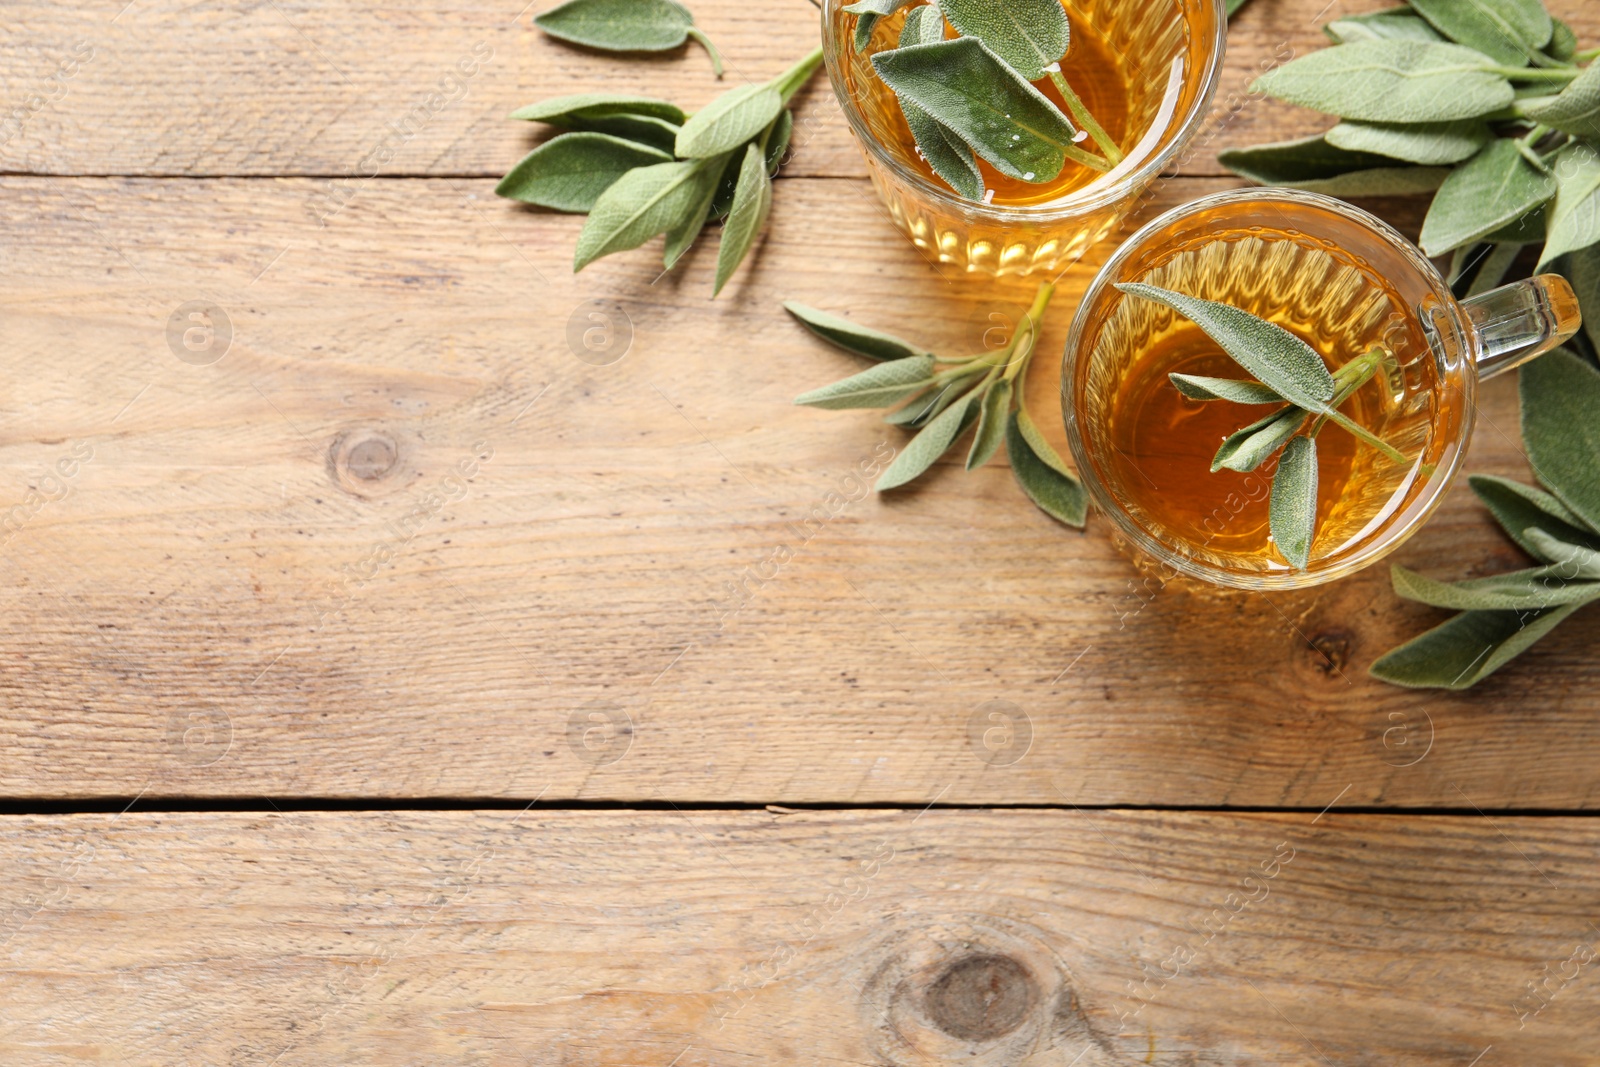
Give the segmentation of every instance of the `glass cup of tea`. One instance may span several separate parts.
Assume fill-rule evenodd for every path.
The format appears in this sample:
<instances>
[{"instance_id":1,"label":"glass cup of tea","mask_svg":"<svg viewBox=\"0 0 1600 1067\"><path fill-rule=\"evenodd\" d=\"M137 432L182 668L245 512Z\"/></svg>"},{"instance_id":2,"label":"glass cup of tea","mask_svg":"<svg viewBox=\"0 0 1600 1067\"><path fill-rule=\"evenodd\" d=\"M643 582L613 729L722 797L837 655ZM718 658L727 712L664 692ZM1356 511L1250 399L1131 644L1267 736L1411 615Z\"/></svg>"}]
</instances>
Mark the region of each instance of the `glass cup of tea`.
<instances>
[{"instance_id":1,"label":"glass cup of tea","mask_svg":"<svg viewBox=\"0 0 1600 1067\"><path fill-rule=\"evenodd\" d=\"M1577 301L1565 278L1545 274L1460 301L1428 258L1392 228L1364 211L1320 194L1268 188L1229 191L1197 200L1152 220L1117 250L1092 281L1071 325L1060 382L1067 435L1080 477L1135 558L1167 571L1238 589L1292 589L1326 583L1369 565L1401 545L1433 513L1459 470L1473 429L1476 384L1565 342L1581 325ZM1292 569L1271 541L1268 508L1275 457L1251 473L1210 469L1221 441L1268 410L1229 402L1188 400L1168 380L1171 372L1236 379L1249 377L1201 328L1160 304L1122 293L1116 284L1140 282L1241 308L1289 330L1319 353L1331 371L1375 349L1384 360L1373 380L1353 392L1340 410L1404 456L1403 464L1331 427L1318 437L1317 531L1306 570Z\"/></svg>"},{"instance_id":2,"label":"glass cup of tea","mask_svg":"<svg viewBox=\"0 0 1600 1067\"><path fill-rule=\"evenodd\" d=\"M1178 156L1202 125L1221 73L1226 27L1225 0L1063 0L1072 27L1066 66L1075 92L1125 155L1109 172L1069 163L1055 181L1038 185L1006 177L981 160L986 202L967 200L937 178L919 152L896 96L874 71L872 55L896 47L909 7L878 21L865 48L855 49L856 18L842 9L854 0L824 0L823 30L826 64L838 101L865 155L871 179L896 225L926 254L970 272L1006 277L1059 271L1112 231L1130 210L1141 192ZM1047 81L1040 90L1056 99Z\"/></svg>"}]
</instances>

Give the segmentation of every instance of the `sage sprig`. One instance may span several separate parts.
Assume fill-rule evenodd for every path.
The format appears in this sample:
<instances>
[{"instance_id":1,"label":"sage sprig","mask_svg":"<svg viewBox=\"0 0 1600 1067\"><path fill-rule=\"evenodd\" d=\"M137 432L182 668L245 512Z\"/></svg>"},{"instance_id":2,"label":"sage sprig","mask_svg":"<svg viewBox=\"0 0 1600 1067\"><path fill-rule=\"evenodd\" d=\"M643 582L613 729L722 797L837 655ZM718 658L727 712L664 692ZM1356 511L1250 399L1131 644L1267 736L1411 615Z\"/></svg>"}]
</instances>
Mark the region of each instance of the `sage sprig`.
<instances>
[{"instance_id":1,"label":"sage sprig","mask_svg":"<svg viewBox=\"0 0 1600 1067\"><path fill-rule=\"evenodd\" d=\"M535 17L534 22L544 32L560 40L596 49L618 52L661 52L679 48L691 37L705 47L711 59L715 76L720 79L724 72L720 53L708 37L695 26L692 14L675 0L570 0Z\"/></svg>"},{"instance_id":2,"label":"sage sprig","mask_svg":"<svg viewBox=\"0 0 1600 1067\"><path fill-rule=\"evenodd\" d=\"M1071 24L1060 0L939 0L934 4L918 4L908 12L896 47L878 52L871 58L876 73L896 95L919 152L937 176L967 200L984 200L988 194L976 159L983 159L1006 177L1037 184L1056 180L1068 163L1107 172L1124 158L1119 145L1089 111L1062 71L1071 45ZM855 47L864 51L880 21L907 7L911 0L859 0L843 9L856 18ZM1054 86L1067 106L1064 113L1038 86L1047 82ZM1086 150L1081 143L1092 139L1100 154ZM946 39L946 22L957 36Z\"/></svg>"},{"instance_id":3,"label":"sage sprig","mask_svg":"<svg viewBox=\"0 0 1600 1067\"><path fill-rule=\"evenodd\" d=\"M1341 121L1319 137L1222 152L1220 162L1251 180L1347 197L1434 193L1419 242L1430 256L1453 255L1451 278L1460 296L1483 292L1501 281L1525 245L1541 245L1537 268L1563 274L1576 284L1600 237L1600 49L1581 50L1570 28L1549 16L1538 0L1411 0L1403 6L1334 20L1323 27L1334 46L1292 61L1257 78L1254 90L1338 116ZM1600 292L1592 287L1580 292L1586 322L1600 322ZM1596 356L1592 335L1574 343L1585 355Z\"/></svg>"},{"instance_id":4,"label":"sage sprig","mask_svg":"<svg viewBox=\"0 0 1600 1067\"><path fill-rule=\"evenodd\" d=\"M789 101L822 63L820 47L772 81L732 89L692 116L669 102L643 97L588 93L551 99L516 110L511 118L542 122L568 130L530 152L496 186L497 195L556 210L588 215L573 252L575 273L599 258L638 247L664 234L663 264L670 271L692 246L708 221L723 219L713 296L719 294L755 245L771 211L774 176L794 130ZM601 25L596 8L587 10L585 26ZM573 0L557 13L592 0Z\"/></svg>"},{"instance_id":5,"label":"sage sprig","mask_svg":"<svg viewBox=\"0 0 1600 1067\"><path fill-rule=\"evenodd\" d=\"M911 343L791 301L784 306L812 332L837 346L880 362L856 375L801 395L794 403L826 409L890 408L885 421L918 431L879 478L878 491L895 489L921 476L971 428L973 433L964 464L969 471L986 464L1004 446L1018 485L1043 512L1070 526L1084 526L1088 503L1086 491L1028 414L1024 394L1025 378L1054 285L1043 284L1006 346L996 352L955 358L935 355Z\"/></svg>"},{"instance_id":6,"label":"sage sprig","mask_svg":"<svg viewBox=\"0 0 1600 1067\"><path fill-rule=\"evenodd\" d=\"M1375 677L1401 686L1460 690L1473 686L1521 654L1579 608L1600 599L1600 397L1600 370L1574 353L1559 348L1522 368L1520 385L1524 441L1539 487L1487 476L1472 476L1470 486L1504 531L1538 566L1495 576L1450 583L1434 581L1398 565L1391 570L1395 592L1405 598L1462 613L1383 656L1370 669Z\"/></svg>"},{"instance_id":7,"label":"sage sprig","mask_svg":"<svg viewBox=\"0 0 1600 1067\"><path fill-rule=\"evenodd\" d=\"M1115 286L1127 295L1161 304L1193 322L1251 376L1251 381L1173 374L1168 377L1177 391L1196 401L1223 401L1252 405L1275 404L1277 409L1226 437L1213 460L1211 470L1253 471L1281 451L1273 477L1269 509L1269 525L1277 551L1295 570L1307 569L1315 537L1319 478L1316 441L1325 424L1332 422L1398 464L1407 463L1405 456L1337 409L1392 357L1379 347L1360 355L1331 373L1318 353L1298 337L1279 326L1228 304L1196 298L1143 283L1122 283Z\"/></svg>"}]
</instances>

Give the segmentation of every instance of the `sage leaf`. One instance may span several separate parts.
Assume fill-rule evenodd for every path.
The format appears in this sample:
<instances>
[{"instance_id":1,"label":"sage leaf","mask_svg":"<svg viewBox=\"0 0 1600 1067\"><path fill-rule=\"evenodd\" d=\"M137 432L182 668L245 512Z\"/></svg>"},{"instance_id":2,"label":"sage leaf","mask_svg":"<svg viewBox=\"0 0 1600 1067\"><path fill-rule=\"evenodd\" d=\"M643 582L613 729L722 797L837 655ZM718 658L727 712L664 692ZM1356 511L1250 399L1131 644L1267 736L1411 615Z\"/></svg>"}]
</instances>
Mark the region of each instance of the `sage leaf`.
<instances>
[{"instance_id":1,"label":"sage leaf","mask_svg":"<svg viewBox=\"0 0 1600 1067\"><path fill-rule=\"evenodd\" d=\"M981 370L972 375L960 377L929 393L925 393L915 398L903 408L884 417L884 421L889 424L916 428L927 425L965 394L982 374Z\"/></svg>"},{"instance_id":2,"label":"sage leaf","mask_svg":"<svg viewBox=\"0 0 1600 1067\"><path fill-rule=\"evenodd\" d=\"M778 119L768 140L765 159L769 176L775 176L778 171L791 143L793 128L793 110L785 109Z\"/></svg>"},{"instance_id":3,"label":"sage leaf","mask_svg":"<svg viewBox=\"0 0 1600 1067\"><path fill-rule=\"evenodd\" d=\"M1380 122L1431 122L1478 117L1507 107L1515 96L1508 80L1490 69L1492 62L1478 51L1451 44L1396 40L1360 41L1314 52L1264 74L1253 82L1252 90L1346 118Z\"/></svg>"},{"instance_id":4,"label":"sage leaf","mask_svg":"<svg viewBox=\"0 0 1600 1067\"><path fill-rule=\"evenodd\" d=\"M1600 371L1565 348L1558 348L1523 366L1520 371L1520 399L1524 442L1531 465L1542 483L1591 529L1600 529L1600 411Z\"/></svg>"},{"instance_id":5,"label":"sage leaf","mask_svg":"<svg viewBox=\"0 0 1600 1067\"><path fill-rule=\"evenodd\" d=\"M1549 560L1552 568L1563 577L1570 580L1600 580L1600 552L1593 548L1564 541L1534 526L1525 532L1528 539L1538 550L1539 555Z\"/></svg>"},{"instance_id":6,"label":"sage leaf","mask_svg":"<svg viewBox=\"0 0 1600 1067\"><path fill-rule=\"evenodd\" d=\"M900 48L924 44L936 43L945 39L945 26L944 17L939 8L933 4L924 4L914 8L907 14L898 43Z\"/></svg>"},{"instance_id":7,"label":"sage leaf","mask_svg":"<svg viewBox=\"0 0 1600 1067\"><path fill-rule=\"evenodd\" d=\"M1505 243L1498 243L1490 246L1491 251L1485 256L1466 291L1465 298L1472 298L1483 294L1499 286L1522 249L1521 244Z\"/></svg>"},{"instance_id":8,"label":"sage leaf","mask_svg":"<svg viewBox=\"0 0 1600 1067\"><path fill-rule=\"evenodd\" d=\"M1548 202L1536 209L1482 237L1480 241L1496 244L1526 244L1541 243L1545 240L1547 229Z\"/></svg>"},{"instance_id":9,"label":"sage leaf","mask_svg":"<svg viewBox=\"0 0 1600 1067\"><path fill-rule=\"evenodd\" d=\"M719 294L752 247L765 224L772 205L772 185L761 146L752 142L747 148L739 177L733 205L721 235L713 296Z\"/></svg>"},{"instance_id":10,"label":"sage leaf","mask_svg":"<svg viewBox=\"0 0 1600 1067\"><path fill-rule=\"evenodd\" d=\"M1398 7L1360 15L1342 17L1324 26L1324 33L1337 44L1345 44L1363 40L1403 40L1433 42L1442 42L1445 38L1427 22L1408 7Z\"/></svg>"},{"instance_id":11,"label":"sage leaf","mask_svg":"<svg viewBox=\"0 0 1600 1067\"><path fill-rule=\"evenodd\" d=\"M1600 141L1600 61L1592 62L1547 103L1525 105L1528 117L1551 128L1595 141Z\"/></svg>"},{"instance_id":12,"label":"sage leaf","mask_svg":"<svg viewBox=\"0 0 1600 1067\"><path fill-rule=\"evenodd\" d=\"M1568 254L1562 272L1572 284L1579 301L1585 334L1596 352L1600 352L1600 245L1593 245Z\"/></svg>"},{"instance_id":13,"label":"sage leaf","mask_svg":"<svg viewBox=\"0 0 1600 1067\"><path fill-rule=\"evenodd\" d=\"M894 336L863 326L840 317L791 301L782 305L814 334L848 351L881 361L898 360L918 356L932 357L923 349Z\"/></svg>"},{"instance_id":14,"label":"sage leaf","mask_svg":"<svg viewBox=\"0 0 1600 1067\"><path fill-rule=\"evenodd\" d=\"M1471 611L1463 613L1386 654L1370 667L1371 676L1398 685L1415 688L1468 689L1520 655L1581 606L1574 604L1533 613L1513 611Z\"/></svg>"},{"instance_id":15,"label":"sage leaf","mask_svg":"<svg viewBox=\"0 0 1600 1067\"><path fill-rule=\"evenodd\" d=\"M1067 54L1071 27L1061 0L938 0L939 9L962 36L979 39L996 55L1029 82L1040 81Z\"/></svg>"},{"instance_id":16,"label":"sage leaf","mask_svg":"<svg viewBox=\"0 0 1600 1067\"><path fill-rule=\"evenodd\" d=\"M1302 429L1310 418L1309 412L1291 406L1273 413L1237 431L1225 439L1212 461L1211 472L1228 469L1244 473L1253 471Z\"/></svg>"},{"instance_id":17,"label":"sage leaf","mask_svg":"<svg viewBox=\"0 0 1600 1067\"><path fill-rule=\"evenodd\" d=\"M1324 136L1329 144L1349 150L1365 151L1421 165L1435 166L1463 161L1476 154L1488 141L1492 134L1486 122L1474 119L1451 122L1414 124L1372 123L1347 120L1330 129Z\"/></svg>"},{"instance_id":18,"label":"sage leaf","mask_svg":"<svg viewBox=\"0 0 1600 1067\"><path fill-rule=\"evenodd\" d=\"M901 110L922 154L936 175L950 185L953 190L966 199L980 202L984 194L984 180L972 149L953 132L909 100L900 99Z\"/></svg>"},{"instance_id":19,"label":"sage leaf","mask_svg":"<svg viewBox=\"0 0 1600 1067\"><path fill-rule=\"evenodd\" d=\"M966 462L966 469L970 471L986 464L995 454L1004 438L1009 419L1013 389L1013 381L1002 379L993 383L984 393L978 405L979 415L977 427Z\"/></svg>"},{"instance_id":20,"label":"sage leaf","mask_svg":"<svg viewBox=\"0 0 1600 1067\"><path fill-rule=\"evenodd\" d=\"M1554 168L1557 187L1555 198L1549 210L1546 243L1537 269L1543 270L1555 257L1600 243L1600 151L1580 141L1570 145L1561 154Z\"/></svg>"},{"instance_id":21,"label":"sage leaf","mask_svg":"<svg viewBox=\"0 0 1600 1067\"><path fill-rule=\"evenodd\" d=\"M1520 65L1526 63L1531 53L1543 48L1551 39L1553 25L1540 0L1410 0L1411 6L1444 35L1457 42L1491 57L1501 64Z\"/></svg>"},{"instance_id":22,"label":"sage leaf","mask_svg":"<svg viewBox=\"0 0 1600 1067\"><path fill-rule=\"evenodd\" d=\"M1250 405L1284 402L1284 398L1269 387L1258 382L1171 373L1169 379L1182 395L1190 399L1201 401L1224 400Z\"/></svg>"},{"instance_id":23,"label":"sage leaf","mask_svg":"<svg viewBox=\"0 0 1600 1067\"><path fill-rule=\"evenodd\" d=\"M854 48L858 52L864 51L869 45L877 24L882 17L875 14L864 14L858 16L854 32L853 41Z\"/></svg>"},{"instance_id":24,"label":"sage leaf","mask_svg":"<svg viewBox=\"0 0 1600 1067\"><path fill-rule=\"evenodd\" d=\"M777 89L765 84L749 84L724 93L685 121L676 137L676 154L683 159L707 158L736 150L758 135L778 117L784 106L783 98Z\"/></svg>"},{"instance_id":25,"label":"sage leaf","mask_svg":"<svg viewBox=\"0 0 1600 1067\"><path fill-rule=\"evenodd\" d=\"M842 8L847 13L858 15L854 36L854 46L857 52L865 50L869 43L878 22L884 17L892 14L913 0L862 0Z\"/></svg>"},{"instance_id":26,"label":"sage leaf","mask_svg":"<svg viewBox=\"0 0 1600 1067\"><path fill-rule=\"evenodd\" d=\"M1226 15L1230 18L1248 2L1248 0L1226 0Z\"/></svg>"},{"instance_id":27,"label":"sage leaf","mask_svg":"<svg viewBox=\"0 0 1600 1067\"><path fill-rule=\"evenodd\" d=\"M930 384L935 372L935 359L930 355L918 355L875 365L846 379L803 394L795 400L794 404L833 410L886 407L905 399Z\"/></svg>"},{"instance_id":28,"label":"sage leaf","mask_svg":"<svg viewBox=\"0 0 1600 1067\"><path fill-rule=\"evenodd\" d=\"M693 244L712 214L716 195L729 164L729 157L725 155L695 162L702 164L695 180L695 197L678 222L667 229L663 258L664 270L670 270Z\"/></svg>"},{"instance_id":29,"label":"sage leaf","mask_svg":"<svg viewBox=\"0 0 1600 1067\"><path fill-rule=\"evenodd\" d=\"M1507 610L1532 611L1578 603L1587 603L1600 596L1600 584L1571 583L1572 569L1558 563L1535 568L1455 583L1440 582L1395 565L1391 573L1394 590L1400 597L1437 607L1458 610Z\"/></svg>"},{"instance_id":30,"label":"sage leaf","mask_svg":"<svg viewBox=\"0 0 1600 1067\"><path fill-rule=\"evenodd\" d=\"M1336 384L1321 357L1308 344L1281 327L1224 303L1204 300L1141 283L1120 283L1115 287L1124 293L1162 304L1194 322L1248 373L1296 406L1321 413L1333 397Z\"/></svg>"},{"instance_id":31,"label":"sage leaf","mask_svg":"<svg viewBox=\"0 0 1600 1067\"><path fill-rule=\"evenodd\" d=\"M1033 441L1024 429L1026 413L1020 409L1007 421L1005 440L1008 456L1015 479L1034 504L1048 515L1070 526L1081 528L1086 524L1088 505L1087 493L1077 479L1035 449Z\"/></svg>"},{"instance_id":32,"label":"sage leaf","mask_svg":"<svg viewBox=\"0 0 1600 1067\"><path fill-rule=\"evenodd\" d=\"M1217 160L1234 172L1261 184L1303 189L1338 196L1376 196L1405 195L1436 190L1448 174L1448 169L1435 167L1396 167L1392 158L1371 152L1353 151L1329 144L1322 135L1313 137L1220 152Z\"/></svg>"},{"instance_id":33,"label":"sage leaf","mask_svg":"<svg viewBox=\"0 0 1600 1067\"><path fill-rule=\"evenodd\" d=\"M1455 168L1441 186L1428 211L1421 230L1420 245L1429 256L1437 256L1480 237L1526 215L1555 194L1556 179L1533 168L1511 139L1494 139L1473 158Z\"/></svg>"},{"instance_id":34,"label":"sage leaf","mask_svg":"<svg viewBox=\"0 0 1600 1067\"><path fill-rule=\"evenodd\" d=\"M911 440L879 478L876 487L879 491L889 490L905 484L925 472L955 442L966 422L966 417L975 399L974 392L968 392L936 416Z\"/></svg>"},{"instance_id":35,"label":"sage leaf","mask_svg":"<svg viewBox=\"0 0 1600 1067\"><path fill-rule=\"evenodd\" d=\"M1315 535L1318 492L1318 470L1315 437L1298 436L1291 439L1285 447L1273 479L1269 509L1269 524L1275 544L1282 555L1297 570L1306 570Z\"/></svg>"},{"instance_id":36,"label":"sage leaf","mask_svg":"<svg viewBox=\"0 0 1600 1067\"><path fill-rule=\"evenodd\" d=\"M601 194L631 169L672 161L670 154L634 142L603 134L580 132L563 134L531 151L496 185L495 192L499 196L561 211L583 213L590 211Z\"/></svg>"},{"instance_id":37,"label":"sage leaf","mask_svg":"<svg viewBox=\"0 0 1600 1067\"><path fill-rule=\"evenodd\" d=\"M1552 18L1553 29L1551 39L1546 49L1546 53L1556 60L1566 63L1573 62L1578 49L1578 40L1573 30L1564 21Z\"/></svg>"},{"instance_id":38,"label":"sage leaf","mask_svg":"<svg viewBox=\"0 0 1600 1067\"><path fill-rule=\"evenodd\" d=\"M655 236L678 226L698 208L703 222L705 177L709 161L698 160L656 164L631 170L613 184L598 198L579 236L575 250L574 271L578 272L598 258L640 246Z\"/></svg>"},{"instance_id":39,"label":"sage leaf","mask_svg":"<svg viewBox=\"0 0 1600 1067\"><path fill-rule=\"evenodd\" d=\"M1021 391L1019 387L1018 394L1019 403L1014 421L1025 442L1034 455L1057 472L1075 481L1073 473L1046 438L1021 401Z\"/></svg>"},{"instance_id":40,"label":"sage leaf","mask_svg":"<svg viewBox=\"0 0 1600 1067\"><path fill-rule=\"evenodd\" d=\"M957 134L1003 174L1026 181L1043 182L1057 177L1065 163L1068 149L1074 147L1075 128L1053 103L975 38L959 38L938 43L877 53L872 64L889 87Z\"/></svg>"},{"instance_id":41,"label":"sage leaf","mask_svg":"<svg viewBox=\"0 0 1600 1067\"><path fill-rule=\"evenodd\" d=\"M564 41L602 50L628 52L659 52L677 48L692 36L708 50L718 78L723 72L720 54L709 39L695 27L692 13L673 0L570 0L535 17L534 24L548 34Z\"/></svg>"},{"instance_id":42,"label":"sage leaf","mask_svg":"<svg viewBox=\"0 0 1600 1067\"><path fill-rule=\"evenodd\" d=\"M1469 476L1469 484L1479 499L1491 512L1507 535L1531 555L1548 562L1524 535L1528 529L1539 528L1564 541L1600 548L1600 539L1583 525L1582 521L1556 498L1540 489L1508 479L1486 475Z\"/></svg>"},{"instance_id":43,"label":"sage leaf","mask_svg":"<svg viewBox=\"0 0 1600 1067\"><path fill-rule=\"evenodd\" d=\"M686 115L674 105L651 98L620 96L608 94L583 94L557 98L521 108L511 113L511 118L532 121L541 121L570 130L605 133L635 141L669 152L674 148L679 127Z\"/></svg>"}]
</instances>

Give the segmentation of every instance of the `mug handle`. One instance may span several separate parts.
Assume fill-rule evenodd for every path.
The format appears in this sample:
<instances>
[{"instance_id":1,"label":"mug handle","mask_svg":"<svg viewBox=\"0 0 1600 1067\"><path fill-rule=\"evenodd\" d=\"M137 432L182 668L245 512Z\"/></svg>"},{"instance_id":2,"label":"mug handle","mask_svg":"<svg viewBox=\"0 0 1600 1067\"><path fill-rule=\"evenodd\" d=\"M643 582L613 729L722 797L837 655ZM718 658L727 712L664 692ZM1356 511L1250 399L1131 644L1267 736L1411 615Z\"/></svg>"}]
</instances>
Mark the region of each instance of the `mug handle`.
<instances>
[{"instance_id":1,"label":"mug handle","mask_svg":"<svg viewBox=\"0 0 1600 1067\"><path fill-rule=\"evenodd\" d=\"M1581 325L1581 314L1576 296L1569 282L1561 275L1543 274L1494 289L1460 302L1480 343L1481 352L1476 365L1479 379L1483 380L1519 366L1561 344L1575 334Z\"/></svg>"}]
</instances>

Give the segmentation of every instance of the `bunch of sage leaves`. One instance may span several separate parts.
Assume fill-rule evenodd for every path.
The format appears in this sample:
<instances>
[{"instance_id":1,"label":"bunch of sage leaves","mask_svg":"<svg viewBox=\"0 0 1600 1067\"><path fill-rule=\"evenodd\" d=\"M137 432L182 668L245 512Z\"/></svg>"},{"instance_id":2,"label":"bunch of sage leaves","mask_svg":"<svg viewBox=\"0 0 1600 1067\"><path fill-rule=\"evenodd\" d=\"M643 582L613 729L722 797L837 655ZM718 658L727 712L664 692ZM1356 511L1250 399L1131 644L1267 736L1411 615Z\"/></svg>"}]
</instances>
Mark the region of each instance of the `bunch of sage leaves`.
<instances>
[{"instance_id":1,"label":"bunch of sage leaves","mask_svg":"<svg viewBox=\"0 0 1600 1067\"><path fill-rule=\"evenodd\" d=\"M865 371L798 397L794 403L826 409L894 408L884 417L888 423L918 430L880 477L875 487L881 492L904 485L922 475L971 428L976 427L964 464L969 471L988 463L1004 444L1015 479L1031 500L1046 514L1073 527L1084 527L1087 515L1087 493L1028 413L1024 393L1026 374L1054 285L1043 284L1006 345L994 352L959 358L942 357L904 340L791 301L784 306L814 334L846 350L878 362Z\"/></svg>"},{"instance_id":2,"label":"bunch of sage leaves","mask_svg":"<svg viewBox=\"0 0 1600 1067\"><path fill-rule=\"evenodd\" d=\"M514 111L510 118L542 122L567 131L533 149L497 184L496 195L559 211L588 215L574 250L574 273L604 256L633 249L665 233L664 270L671 270L693 244L708 221L723 220L713 295L719 294L755 244L771 212L774 177L794 131L789 101L822 64L820 47L770 82L740 86L723 94L693 115L667 101L642 96L590 93L552 98ZM535 19L549 31L552 20L562 29L561 39L625 51L663 40L661 0L574 0Z\"/></svg>"},{"instance_id":3,"label":"bunch of sage leaves","mask_svg":"<svg viewBox=\"0 0 1600 1067\"><path fill-rule=\"evenodd\" d=\"M1329 421L1399 464L1407 462L1402 454L1337 409L1393 357L1378 347L1349 361L1332 374L1317 351L1285 328L1225 303L1196 298L1143 283L1119 283L1116 288L1133 297L1155 302L1192 321L1253 377L1244 380L1171 373L1168 379L1181 394L1195 401L1225 401L1248 405L1276 405L1272 411L1225 438L1210 467L1250 473L1278 454L1269 503L1269 525L1275 547L1294 569L1306 570L1316 534L1319 475L1316 441Z\"/></svg>"},{"instance_id":4,"label":"bunch of sage leaves","mask_svg":"<svg viewBox=\"0 0 1600 1067\"><path fill-rule=\"evenodd\" d=\"M935 174L966 200L982 201L986 195L979 157L1007 177L1034 184L1054 181L1068 162L1107 172L1124 157L1120 148L1074 92L1061 69L1070 47L1071 26L1061 0L937 0L937 4L919 4L908 12L896 47L872 55L873 70L895 94L920 152ZM857 18L853 40L858 51L867 48L879 21L910 5L914 0L861 0L842 9ZM1047 79L1054 85L1071 114L1071 118L1033 84ZM1092 137L1102 156L1085 150L1079 143ZM946 21L959 35L946 40Z\"/></svg>"}]
</instances>

